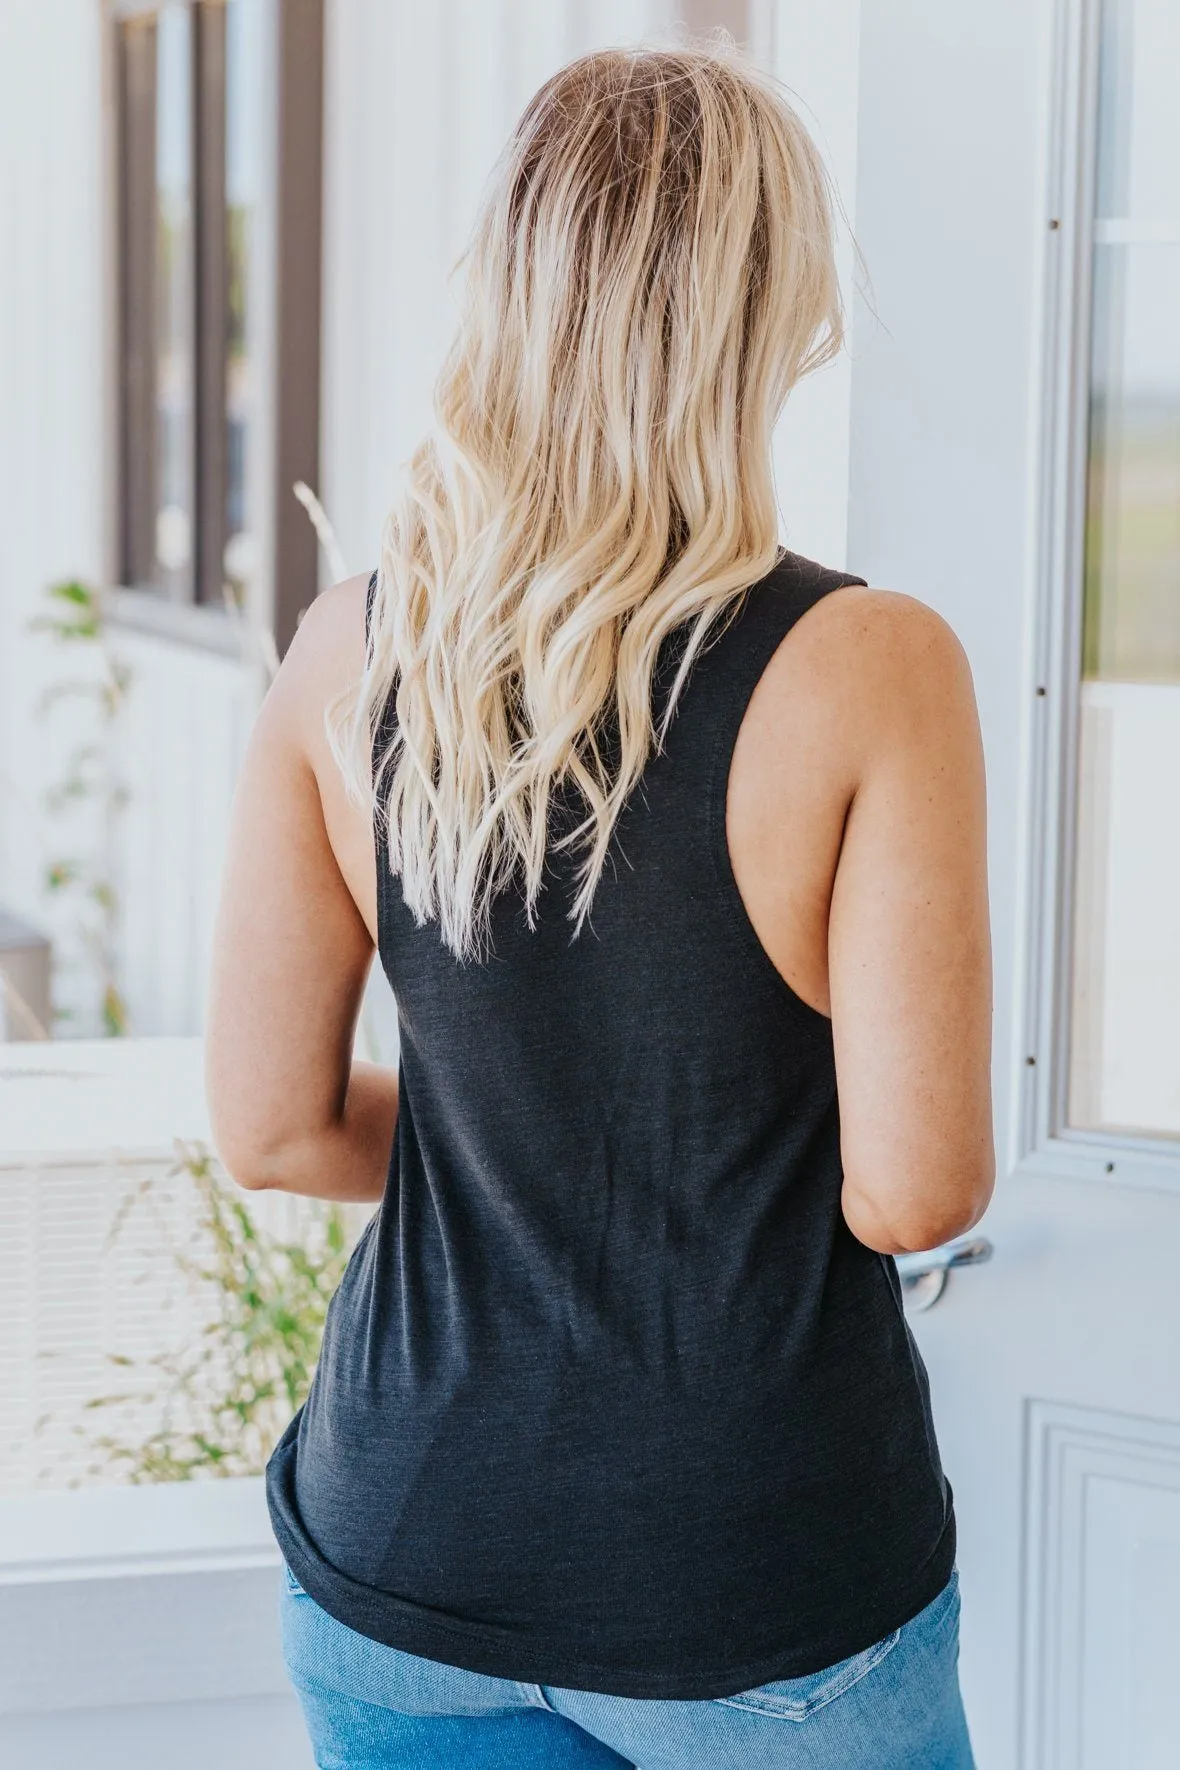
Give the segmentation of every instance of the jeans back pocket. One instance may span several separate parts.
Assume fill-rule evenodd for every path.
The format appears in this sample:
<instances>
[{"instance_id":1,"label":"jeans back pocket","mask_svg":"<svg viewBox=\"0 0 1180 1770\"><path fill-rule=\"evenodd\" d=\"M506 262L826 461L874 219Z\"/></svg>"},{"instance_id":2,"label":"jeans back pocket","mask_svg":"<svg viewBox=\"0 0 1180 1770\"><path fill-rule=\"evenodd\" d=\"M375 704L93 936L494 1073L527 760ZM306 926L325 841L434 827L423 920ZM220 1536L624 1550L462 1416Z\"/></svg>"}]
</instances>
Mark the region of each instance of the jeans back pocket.
<instances>
[{"instance_id":1,"label":"jeans back pocket","mask_svg":"<svg viewBox=\"0 0 1180 1770\"><path fill-rule=\"evenodd\" d=\"M901 1636L900 1627L869 1648L818 1672L797 1678L768 1683L751 1690L717 1700L722 1704L764 1716L799 1722L842 1695L883 1662L896 1646Z\"/></svg>"}]
</instances>

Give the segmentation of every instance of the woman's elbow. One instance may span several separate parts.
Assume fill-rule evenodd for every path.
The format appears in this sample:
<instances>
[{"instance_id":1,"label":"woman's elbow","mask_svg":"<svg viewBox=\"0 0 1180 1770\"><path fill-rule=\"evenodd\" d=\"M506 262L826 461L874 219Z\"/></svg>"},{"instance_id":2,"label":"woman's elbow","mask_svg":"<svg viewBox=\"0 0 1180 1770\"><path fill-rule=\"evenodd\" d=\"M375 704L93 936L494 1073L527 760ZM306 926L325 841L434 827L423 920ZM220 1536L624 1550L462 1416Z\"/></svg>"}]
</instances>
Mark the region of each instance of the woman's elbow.
<instances>
[{"instance_id":1,"label":"woman's elbow","mask_svg":"<svg viewBox=\"0 0 1180 1770\"><path fill-rule=\"evenodd\" d=\"M221 1165L231 1180L244 1191L259 1192L280 1188L282 1175L290 1161L289 1140L277 1133L277 1127L267 1127L259 1123L256 1113L245 1110L235 1110L233 1099L227 1100L216 1087L207 1090L207 1101L213 1145Z\"/></svg>"},{"instance_id":2,"label":"woman's elbow","mask_svg":"<svg viewBox=\"0 0 1180 1770\"><path fill-rule=\"evenodd\" d=\"M285 1094L274 1084L269 1085L255 1072L248 1081L247 1065L231 1066L223 1052L210 1043L206 1050L205 1095L212 1142L222 1167L236 1186L253 1193L281 1188L282 1176L290 1162L292 1145L303 1128L293 1109L290 1089Z\"/></svg>"},{"instance_id":3,"label":"woman's elbow","mask_svg":"<svg viewBox=\"0 0 1180 1770\"><path fill-rule=\"evenodd\" d=\"M937 1190L926 1196L901 1187L892 1188L863 1183L846 1175L842 1195L842 1209L847 1226L861 1242L879 1252L893 1255L930 1250L970 1231L982 1218L991 1200L995 1179L994 1157L967 1172L957 1174Z\"/></svg>"},{"instance_id":4,"label":"woman's elbow","mask_svg":"<svg viewBox=\"0 0 1180 1770\"><path fill-rule=\"evenodd\" d=\"M275 1189L278 1184L279 1165L274 1151L264 1149L246 1140L220 1134L214 1131L214 1145L218 1158L227 1175L242 1190L255 1193Z\"/></svg>"}]
</instances>

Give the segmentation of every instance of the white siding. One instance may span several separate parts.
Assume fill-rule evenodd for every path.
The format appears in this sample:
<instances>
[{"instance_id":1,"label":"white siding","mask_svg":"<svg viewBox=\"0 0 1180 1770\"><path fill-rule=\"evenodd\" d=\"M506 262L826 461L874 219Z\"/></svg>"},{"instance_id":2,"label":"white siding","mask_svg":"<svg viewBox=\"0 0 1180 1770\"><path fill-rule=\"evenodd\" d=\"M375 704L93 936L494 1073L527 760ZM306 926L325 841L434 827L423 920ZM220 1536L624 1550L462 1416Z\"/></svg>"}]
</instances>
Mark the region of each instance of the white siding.
<instances>
[{"instance_id":1,"label":"white siding","mask_svg":"<svg viewBox=\"0 0 1180 1770\"><path fill-rule=\"evenodd\" d=\"M447 279L468 234L482 185L519 111L540 81L574 53L613 42L637 42L666 29L671 9L661 0L442 0L428 8L406 0L329 0L326 71L325 292L322 471L325 497L351 570L374 565L398 470L430 420L431 390L452 330L455 311Z\"/></svg>"},{"instance_id":2,"label":"white siding","mask_svg":"<svg viewBox=\"0 0 1180 1770\"><path fill-rule=\"evenodd\" d=\"M47 582L74 575L101 580L105 565L108 441L104 338L103 135L99 7L94 0L40 0L0 7L0 206L4 242L0 273L0 761L0 901L53 933L55 916L42 886L45 863L56 851L57 835L45 816L43 793L58 763L37 706L43 689L63 672L63 660L45 640L29 637L28 626Z\"/></svg>"},{"instance_id":3,"label":"white siding","mask_svg":"<svg viewBox=\"0 0 1180 1770\"><path fill-rule=\"evenodd\" d=\"M125 700L116 728L115 767L128 796L126 806L114 821L113 878L119 909L119 974L132 1035L197 1035L202 1029L215 914L234 782L264 683L259 665L152 635L118 631L111 647L130 675Z\"/></svg>"}]
</instances>

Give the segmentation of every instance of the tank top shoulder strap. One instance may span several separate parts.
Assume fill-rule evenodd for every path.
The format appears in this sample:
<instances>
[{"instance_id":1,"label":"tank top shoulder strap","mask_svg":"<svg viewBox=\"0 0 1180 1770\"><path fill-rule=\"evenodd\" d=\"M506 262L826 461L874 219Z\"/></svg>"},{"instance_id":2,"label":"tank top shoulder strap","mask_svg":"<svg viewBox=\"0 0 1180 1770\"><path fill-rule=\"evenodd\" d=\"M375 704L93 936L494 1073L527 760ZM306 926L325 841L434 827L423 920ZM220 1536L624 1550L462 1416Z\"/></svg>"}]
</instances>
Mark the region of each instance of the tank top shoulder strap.
<instances>
[{"instance_id":1,"label":"tank top shoulder strap","mask_svg":"<svg viewBox=\"0 0 1180 1770\"><path fill-rule=\"evenodd\" d=\"M827 568L801 556L785 551L770 572L747 590L696 659L673 720L677 753L686 761L691 751L697 763L726 769L753 692L779 646L800 618L827 594L841 587L866 585L864 577Z\"/></svg>"},{"instance_id":2,"label":"tank top shoulder strap","mask_svg":"<svg viewBox=\"0 0 1180 1770\"><path fill-rule=\"evenodd\" d=\"M723 743L730 723L731 749L754 688L782 641L799 618L828 592L846 586L866 586L865 578L829 568L785 550L771 572L748 589L716 638L706 642L706 654L721 653L725 660L724 668L712 667L703 674L709 679L710 690L694 692L694 699L711 713L719 712L718 699L728 707L731 719L709 723L717 740ZM672 685L680 635L674 636L657 676L656 693L659 698ZM368 645L379 573L374 569L368 583L365 613L365 638Z\"/></svg>"},{"instance_id":3,"label":"tank top shoulder strap","mask_svg":"<svg viewBox=\"0 0 1180 1770\"><path fill-rule=\"evenodd\" d=\"M660 882L654 911L674 928L677 954L696 969L712 962L710 954L729 952L735 967L732 976L746 1003L788 1004L794 1022L802 1017L809 1036L829 1025L795 995L772 964L749 918L731 866L726 821L729 775L738 734L755 688L780 645L799 619L830 591L867 582L854 574L833 571L797 555L784 553L771 571L745 591L695 656L659 752L650 760L631 809L625 811L619 827L623 852ZM657 672L654 701L657 723L662 715L687 633L677 628Z\"/></svg>"},{"instance_id":4,"label":"tank top shoulder strap","mask_svg":"<svg viewBox=\"0 0 1180 1770\"><path fill-rule=\"evenodd\" d=\"M692 870L694 850L703 862L708 849L720 861L725 845L724 812L729 768L738 733L755 688L776 651L797 621L824 596L841 587L866 585L864 577L828 568L785 549L773 569L749 588L697 654L679 697L661 757L653 758L639 793L646 803L649 789L655 789L677 834L670 840L684 866ZM689 632L683 627L674 629L665 642L653 684L653 712L658 726ZM375 755L393 736L393 692L374 734ZM379 577L376 571L370 578L366 602L366 644Z\"/></svg>"}]
</instances>

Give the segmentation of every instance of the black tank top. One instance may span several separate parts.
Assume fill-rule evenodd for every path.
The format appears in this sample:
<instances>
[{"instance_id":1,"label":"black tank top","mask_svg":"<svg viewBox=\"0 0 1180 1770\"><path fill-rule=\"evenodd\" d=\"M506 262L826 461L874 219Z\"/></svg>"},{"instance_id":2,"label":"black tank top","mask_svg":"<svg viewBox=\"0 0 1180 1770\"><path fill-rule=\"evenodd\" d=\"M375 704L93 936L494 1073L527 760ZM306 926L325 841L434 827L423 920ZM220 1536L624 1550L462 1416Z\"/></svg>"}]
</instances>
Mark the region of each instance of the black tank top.
<instances>
[{"instance_id":1,"label":"black tank top","mask_svg":"<svg viewBox=\"0 0 1180 1770\"><path fill-rule=\"evenodd\" d=\"M400 1011L400 1107L386 1190L332 1302L313 1390L270 1459L267 1490L279 1545L301 1586L328 1612L362 1636L490 1676L653 1699L708 1699L821 1669L872 1644L920 1611L947 1583L956 1553L951 1499L936 1450L925 1370L904 1318L894 1261L857 1242L842 1219L838 1108L831 1022L794 994L765 953L744 910L728 857L724 809L731 754L753 689L792 624L826 592L863 581L787 554L696 661L666 739L623 811L587 926L571 939L572 859L553 853L534 930L511 892L493 906L491 957L463 964L409 914L378 842L379 951ZM668 640L654 692L663 694L683 631Z\"/></svg>"}]
</instances>

